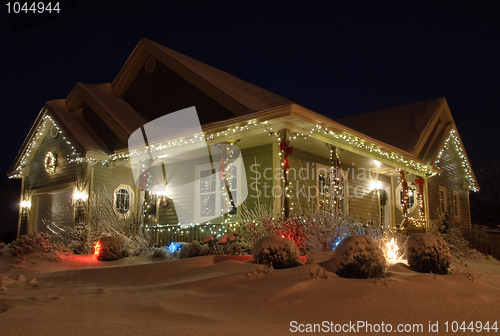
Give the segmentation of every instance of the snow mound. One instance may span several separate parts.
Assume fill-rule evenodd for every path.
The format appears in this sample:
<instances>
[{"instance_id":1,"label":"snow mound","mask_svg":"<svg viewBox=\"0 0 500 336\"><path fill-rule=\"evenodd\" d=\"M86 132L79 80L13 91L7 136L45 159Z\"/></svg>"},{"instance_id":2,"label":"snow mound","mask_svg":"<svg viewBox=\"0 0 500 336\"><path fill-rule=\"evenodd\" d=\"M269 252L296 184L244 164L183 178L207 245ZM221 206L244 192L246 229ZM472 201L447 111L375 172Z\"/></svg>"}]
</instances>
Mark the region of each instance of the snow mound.
<instances>
[{"instance_id":1,"label":"snow mound","mask_svg":"<svg viewBox=\"0 0 500 336\"><path fill-rule=\"evenodd\" d=\"M107 261L120 259L120 258L129 256L129 243L127 239L120 237L113 237L109 236L100 238L98 243L99 247L97 251L97 259L101 261Z\"/></svg>"},{"instance_id":2,"label":"snow mound","mask_svg":"<svg viewBox=\"0 0 500 336\"><path fill-rule=\"evenodd\" d=\"M405 251L409 266L414 271L426 273L446 274L451 263L451 254L447 243L443 238L432 234L424 233L417 233L410 236L407 240L405 246Z\"/></svg>"},{"instance_id":3,"label":"snow mound","mask_svg":"<svg viewBox=\"0 0 500 336\"><path fill-rule=\"evenodd\" d=\"M181 259L199 256L204 256L209 254L210 250L208 246L206 245L202 245L197 241L196 240L188 244L184 244L181 248L180 253L180 257Z\"/></svg>"},{"instance_id":4,"label":"snow mound","mask_svg":"<svg viewBox=\"0 0 500 336\"><path fill-rule=\"evenodd\" d=\"M348 236L342 240L336 248L334 254L331 259L323 264L326 269L333 272L342 277L351 278L364 278L383 277L386 269L386 262L382 251L378 245L374 242L372 238L366 235Z\"/></svg>"},{"instance_id":5,"label":"snow mound","mask_svg":"<svg viewBox=\"0 0 500 336\"><path fill-rule=\"evenodd\" d=\"M263 264L271 266L276 269L288 268L298 266L303 264L300 258L300 253L296 245L292 240L275 235L267 236L262 237L255 242L253 246L253 251L252 253L254 262L258 264Z\"/></svg>"}]
</instances>

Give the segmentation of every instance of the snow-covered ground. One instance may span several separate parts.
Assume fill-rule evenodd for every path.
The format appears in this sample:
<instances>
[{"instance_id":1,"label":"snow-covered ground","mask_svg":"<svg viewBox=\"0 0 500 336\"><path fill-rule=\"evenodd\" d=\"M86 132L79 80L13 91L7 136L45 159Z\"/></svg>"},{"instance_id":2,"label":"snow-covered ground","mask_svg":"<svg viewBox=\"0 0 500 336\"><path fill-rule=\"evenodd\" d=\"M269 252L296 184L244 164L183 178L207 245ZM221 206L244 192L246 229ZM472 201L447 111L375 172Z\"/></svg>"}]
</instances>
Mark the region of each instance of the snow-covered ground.
<instances>
[{"instance_id":1,"label":"snow-covered ground","mask_svg":"<svg viewBox=\"0 0 500 336\"><path fill-rule=\"evenodd\" d=\"M15 258L4 252L0 259L0 285L6 287L0 293L0 335L278 335L285 335L315 327L306 324L319 324L325 330L344 328L343 336L352 333L382 335L368 332L362 323L370 323L374 329L391 326L393 334L399 328L406 329L405 335L464 334L451 332L453 321L469 323L479 321L491 325L500 318L500 262L493 260L453 262L454 275L439 275L415 273L400 263L388 267L388 278L363 280L342 278L319 267L331 257L331 253L309 254L305 265L283 270L271 270L244 260L236 261L228 257L208 256L179 260L164 261L143 257L132 257L110 262L99 262L92 256L76 256L31 254ZM478 335L497 335L500 331L480 332L467 330L465 334ZM429 323L434 328L438 321L438 332L429 332ZM424 332L417 332L418 325L422 325ZM446 321L449 329L446 334Z\"/></svg>"}]
</instances>

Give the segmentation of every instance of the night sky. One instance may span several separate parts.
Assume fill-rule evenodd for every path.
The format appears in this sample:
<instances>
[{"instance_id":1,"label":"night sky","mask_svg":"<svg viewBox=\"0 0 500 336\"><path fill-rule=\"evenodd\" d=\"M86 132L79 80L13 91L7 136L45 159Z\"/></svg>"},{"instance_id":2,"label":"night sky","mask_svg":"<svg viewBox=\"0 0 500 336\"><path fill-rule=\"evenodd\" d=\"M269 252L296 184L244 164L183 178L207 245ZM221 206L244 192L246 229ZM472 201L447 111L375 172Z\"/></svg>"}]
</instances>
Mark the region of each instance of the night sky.
<instances>
[{"instance_id":1,"label":"night sky","mask_svg":"<svg viewBox=\"0 0 500 336\"><path fill-rule=\"evenodd\" d=\"M70 10L51 21L27 28L31 24L20 17L8 17L5 4L0 13L1 52L0 83L1 113L4 118L1 140L4 145L0 171L7 172L39 111L47 100L66 98L76 82L95 83L112 82L140 39L145 37L283 96L295 99L300 104L334 119L442 96L446 97L472 163L500 158L500 154L496 147L500 139L497 123L500 109L500 6L494 1L365 1L327 1L321 6L298 2L222 2L216 6L207 2L139 1L116 1L69 1L60 3Z\"/></svg>"}]
</instances>

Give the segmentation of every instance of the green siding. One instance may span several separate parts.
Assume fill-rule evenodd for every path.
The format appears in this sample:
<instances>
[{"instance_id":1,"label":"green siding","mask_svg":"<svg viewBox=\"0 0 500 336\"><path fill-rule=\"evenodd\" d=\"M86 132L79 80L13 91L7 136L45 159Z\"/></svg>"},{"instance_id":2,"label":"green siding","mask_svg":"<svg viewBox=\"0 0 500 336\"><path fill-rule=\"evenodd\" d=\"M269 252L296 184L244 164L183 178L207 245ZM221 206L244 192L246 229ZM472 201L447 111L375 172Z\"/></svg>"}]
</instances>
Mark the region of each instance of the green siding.
<instances>
[{"instance_id":1,"label":"green siding","mask_svg":"<svg viewBox=\"0 0 500 336\"><path fill-rule=\"evenodd\" d=\"M265 145L242 149L241 152L243 158L248 188L248 195L246 201L246 205L249 210L254 209L258 203L269 208L272 206L273 201L273 197L270 191L273 185L273 181L272 177L274 174L272 171L272 144L267 144ZM268 193L265 192L265 186L269 186Z\"/></svg>"},{"instance_id":2,"label":"green siding","mask_svg":"<svg viewBox=\"0 0 500 336\"><path fill-rule=\"evenodd\" d=\"M30 164L29 183L26 187L32 190L41 188L57 186L57 185L65 183L79 181L85 179L87 164L82 163L69 163L67 159L68 155L72 153L72 149L62 133L55 138L48 132L34 156ZM56 154L57 162L56 169L54 174L49 174L45 168L45 158L48 152L52 152Z\"/></svg>"},{"instance_id":3,"label":"green siding","mask_svg":"<svg viewBox=\"0 0 500 336\"><path fill-rule=\"evenodd\" d=\"M186 224L196 223L195 210L196 185L194 182L196 178L196 167L206 163L206 159L201 158L188 161L166 165L168 187L171 192L171 199L167 207L160 206L158 210L159 215L158 222L160 225L175 224L181 223ZM246 204L249 209L254 208L258 199L260 203L270 206L273 199L271 195L265 196L262 192L261 197L257 198L257 192L251 185L255 180L255 170L262 174L265 168L272 168L272 144L248 148L241 150L246 178L247 187L248 193ZM210 220L211 223L222 223L224 218L221 216ZM258 182L266 181L272 186L273 181L264 180L262 175ZM233 221L238 220L238 216L234 216ZM258 167L251 167L257 162ZM218 162L213 163L218 167ZM262 190L258 184L259 190Z\"/></svg>"},{"instance_id":4,"label":"green siding","mask_svg":"<svg viewBox=\"0 0 500 336\"><path fill-rule=\"evenodd\" d=\"M289 164L290 168L288 176L290 184L290 193L291 211L300 213L301 211L310 210L315 210L317 207L317 197L318 193L317 186L317 163L329 166L331 161L327 158L306 152L295 148L293 154L289 156ZM324 153L328 154L327 149Z\"/></svg>"},{"instance_id":5,"label":"green siding","mask_svg":"<svg viewBox=\"0 0 500 336\"><path fill-rule=\"evenodd\" d=\"M440 206L439 185L446 188L447 205L450 210L450 214L449 221L451 226L466 227L470 227L469 202L469 190L464 188L463 168L460 163L460 159L456 150L452 149L454 147L449 145L448 149L444 150L438 165L441 169L441 173L428 179L429 211L429 216L431 220L437 220L441 215ZM460 202L460 217L454 216L453 209L453 198L452 200L453 191L459 194Z\"/></svg>"},{"instance_id":6,"label":"green siding","mask_svg":"<svg viewBox=\"0 0 500 336\"><path fill-rule=\"evenodd\" d=\"M113 168L98 163L94 168L93 191L96 194L102 195L105 189L107 195L112 197L115 189L117 187L121 184L129 185L135 193L136 188L131 168L127 166L111 167Z\"/></svg>"}]
</instances>

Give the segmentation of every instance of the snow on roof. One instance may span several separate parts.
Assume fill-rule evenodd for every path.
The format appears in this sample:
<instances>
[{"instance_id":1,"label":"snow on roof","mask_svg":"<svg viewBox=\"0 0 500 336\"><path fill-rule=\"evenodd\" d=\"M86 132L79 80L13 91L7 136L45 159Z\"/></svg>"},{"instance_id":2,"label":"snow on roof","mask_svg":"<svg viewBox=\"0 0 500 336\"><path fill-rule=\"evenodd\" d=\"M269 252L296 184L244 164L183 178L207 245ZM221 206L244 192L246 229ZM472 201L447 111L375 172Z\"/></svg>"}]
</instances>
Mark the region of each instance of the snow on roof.
<instances>
[{"instance_id":1,"label":"snow on roof","mask_svg":"<svg viewBox=\"0 0 500 336\"><path fill-rule=\"evenodd\" d=\"M247 82L230 74L194 59L166 47L150 40L144 39L188 69L219 90L239 103L251 111L259 111L284 105L293 104L290 100L262 88Z\"/></svg>"},{"instance_id":2,"label":"snow on roof","mask_svg":"<svg viewBox=\"0 0 500 336\"><path fill-rule=\"evenodd\" d=\"M385 143L392 145L405 151L413 154L420 140L429 126L445 98L442 97L424 101L376 111L344 118L336 119L337 122Z\"/></svg>"},{"instance_id":3,"label":"snow on roof","mask_svg":"<svg viewBox=\"0 0 500 336\"><path fill-rule=\"evenodd\" d=\"M68 111L65 104L65 99L60 99L58 100L51 100L45 104L54 112L56 118L61 122L63 127L69 134L67 134L71 139L80 145L85 152L109 153L109 150L98 143L96 136L90 134L72 112Z\"/></svg>"},{"instance_id":4,"label":"snow on roof","mask_svg":"<svg viewBox=\"0 0 500 336\"><path fill-rule=\"evenodd\" d=\"M148 122L145 118L136 111L126 102L123 99L115 97L112 91L111 83L93 84L88 84L79 82L78 85L86 91L114 120L127 134L131 135L134 131Z\"/></svg>"}]
</instances>

